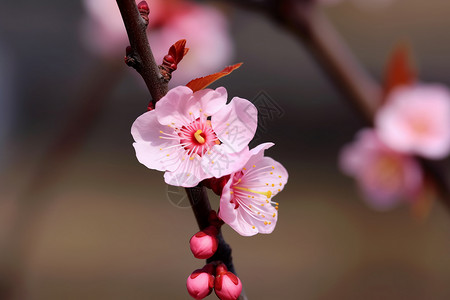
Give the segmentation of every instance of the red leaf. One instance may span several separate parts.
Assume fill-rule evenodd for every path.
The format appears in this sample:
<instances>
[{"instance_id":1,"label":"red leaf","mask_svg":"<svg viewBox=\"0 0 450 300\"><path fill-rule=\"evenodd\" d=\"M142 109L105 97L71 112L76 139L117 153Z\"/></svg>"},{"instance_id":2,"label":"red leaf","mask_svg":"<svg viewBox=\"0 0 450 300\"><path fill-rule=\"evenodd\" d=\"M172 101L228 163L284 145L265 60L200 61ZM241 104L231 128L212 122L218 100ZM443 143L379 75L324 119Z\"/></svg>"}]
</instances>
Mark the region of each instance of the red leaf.
<instances>
[{"instance_id":1,"label":"red leaf","mask_svg":"<svg viewBox=\"0 0 450 300\"><path fill-rule=\"evenodd\" d=\"M189 82L186 86L188 87L195 92L199 90L203 89L210 85L212 83L223 77L228 75L232 72L240 67L243 63L239 63L234 65L225 68L220 72L209 75L195 79Z\"/></svg>"},{"instance_id":2,"label":"red leaf","mask_svg":"<svg viewBox=\"0 0 450 300\"><path fill-rule=\"evenodd\" d=\"M190 49L185 47L186 43L186 40L184 39L178 41L170 47L168 54L173 57L174 61L175 59L175 64L178 64L188 52L189 50Z\"/></svg>"},{"instance_id":3,"label":"red leaf","mask_svg":"<svg viewBox=\"0 0 450 300\"><path fill-rule=\"evenodd\" d=\"M386 70L386 77L384 89L384 98L394 89L399 86L404 85L412 85L416 80L417 74L411 63L410 49L406 44L401 44L394 50L388 62Z\"/></svg>"}]
</instances>

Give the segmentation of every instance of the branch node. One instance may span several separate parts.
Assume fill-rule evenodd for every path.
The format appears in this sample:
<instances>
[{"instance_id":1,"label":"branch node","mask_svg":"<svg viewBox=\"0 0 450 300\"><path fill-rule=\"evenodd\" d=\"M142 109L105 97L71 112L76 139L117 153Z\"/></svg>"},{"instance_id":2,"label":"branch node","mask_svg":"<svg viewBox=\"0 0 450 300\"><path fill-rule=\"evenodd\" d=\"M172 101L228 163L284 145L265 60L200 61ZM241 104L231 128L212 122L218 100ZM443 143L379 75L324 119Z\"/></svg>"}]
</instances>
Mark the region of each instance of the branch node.
<instances>
[{"instance_id":1,"label":"branch node","mask_svg":"<svg viewBox=\"0 0 450 300\"><path fill-rule=\"evenodd\" d=\"M148 26L149 22L149 14L150 12L149 7L146 1L141 1L137 6L141 17L144 22L145 26L145 28Z\"/></svg>"}]
</instances>

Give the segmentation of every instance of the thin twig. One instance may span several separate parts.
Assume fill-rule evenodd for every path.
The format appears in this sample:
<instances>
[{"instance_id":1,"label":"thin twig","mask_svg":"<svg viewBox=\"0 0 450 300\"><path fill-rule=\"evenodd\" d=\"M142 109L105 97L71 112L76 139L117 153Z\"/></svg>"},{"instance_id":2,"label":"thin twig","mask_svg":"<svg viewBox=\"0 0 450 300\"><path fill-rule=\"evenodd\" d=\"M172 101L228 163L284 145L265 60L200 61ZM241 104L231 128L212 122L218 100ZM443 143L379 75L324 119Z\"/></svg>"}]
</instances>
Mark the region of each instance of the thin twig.
<instances>
[{"instance_id":1,"label":"thin twig","mask_svg":"<svg viewBox=\"0 0 450 300\"><path fill-rule=\"evenodd\" d=\"M134 0L117 0L117 3L120 10L125 27L127 32L131 47L131 53L126 53L134 59L133 67L135 68L142 77L145 82L154 102L155 103L163 97L168 91L168 84L160 73L158 66L155 60L148 41L146 30L148 23L142 18L140 13Z\"/></svg>"}]
</instances>

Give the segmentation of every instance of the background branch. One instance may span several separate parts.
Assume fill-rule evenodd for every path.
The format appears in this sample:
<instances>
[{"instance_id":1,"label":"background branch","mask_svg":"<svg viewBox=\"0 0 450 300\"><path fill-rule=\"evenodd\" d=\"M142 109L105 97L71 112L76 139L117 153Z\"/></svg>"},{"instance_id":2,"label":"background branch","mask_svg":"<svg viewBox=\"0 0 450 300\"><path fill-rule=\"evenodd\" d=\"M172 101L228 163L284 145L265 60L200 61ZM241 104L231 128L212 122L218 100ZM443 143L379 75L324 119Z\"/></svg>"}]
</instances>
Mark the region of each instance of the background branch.
<instances>
[{"instance_id":1,"label":"background branch","mask_svg":"<svg viewBox=\"0 0 450 300\"><path fill-rule=\"evenodd\" d=\"M264 0L260 1L254 0L232 0L232 2L243 7L259 11L278 23L304 43L325 73L344 95L346 100L350 101L353 107L364 119L368 125L373 125L374 117L382 99L382 87L361 65L343 40L323 13L315 0ZM437 164L429 160L419 159L424 171L434 184L440 196L439 199L450 212L450 190L449 183Z\"/></svg>"}]
</instances>

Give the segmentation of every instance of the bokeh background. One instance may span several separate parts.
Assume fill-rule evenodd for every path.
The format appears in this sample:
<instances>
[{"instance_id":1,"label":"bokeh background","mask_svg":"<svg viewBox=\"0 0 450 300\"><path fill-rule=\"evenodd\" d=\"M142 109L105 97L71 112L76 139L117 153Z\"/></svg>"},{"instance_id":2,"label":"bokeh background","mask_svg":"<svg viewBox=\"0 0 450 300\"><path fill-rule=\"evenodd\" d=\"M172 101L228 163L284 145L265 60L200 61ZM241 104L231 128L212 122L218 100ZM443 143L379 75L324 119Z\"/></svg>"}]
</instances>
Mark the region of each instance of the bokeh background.
<instances>
[{"instance_id":1,"label":"bokeh background","mask_svg":"<svg viewBox=\"0 0 450 300\"><path fill-rule=\"evenodd\" d=\"M161 173L149 170L136 161L129 129L135 118L145 111L149 96L133 70L122 64L123 56L117 56L117 65L112 66L90 52L81 44L80 23L86 14L80 1L19 1L3 1L0 5L0 223L1 246L8 245L9 233L18 220L27 225L29 238L23 260L25 279L22 286L24 299L190 299L184 287L186 278L194 269L202 267L202 262L193 258L188 246L189 237L198 230L192 211L177 200L177 191L166 187ZM232 6L210 2L222 8L228 19L235 49L232 62L245 62L243 67L214 86L227 86L229 94L253 100L262 90L282 108L282 115L271 119L254 144L272 140L276 145L267 153L285 165L291 175L285 191L277 197L280 207L280 218L274 234L244 238L225 226L224 237L232 245L235 265L250 299L450 299L450 214L439 202L434 205L427 220L413 219L407 206L383 213L374 211L365 205L352 180L341 174L337 166L337 156L342 145L350 141L363 123L299 41L261 15ZM326 8L326 13L362 63L378 79L382 78L386 59L399 40L407 40L412 45L422 81L450 84L450 42L448 33L450 4L447 0L397 0L389 6L369 9L348 2ZM100 97L107 99L81 147L62 159L61 168L32 195L23 196L38 169L46 165L46 153L82 101L94 100ZM441 163L448 176L448 160ZM218 198L212 197L213 206L218 207Z\"/></svg>"}]
</instances>

